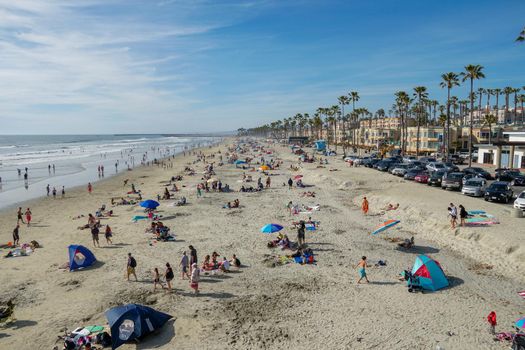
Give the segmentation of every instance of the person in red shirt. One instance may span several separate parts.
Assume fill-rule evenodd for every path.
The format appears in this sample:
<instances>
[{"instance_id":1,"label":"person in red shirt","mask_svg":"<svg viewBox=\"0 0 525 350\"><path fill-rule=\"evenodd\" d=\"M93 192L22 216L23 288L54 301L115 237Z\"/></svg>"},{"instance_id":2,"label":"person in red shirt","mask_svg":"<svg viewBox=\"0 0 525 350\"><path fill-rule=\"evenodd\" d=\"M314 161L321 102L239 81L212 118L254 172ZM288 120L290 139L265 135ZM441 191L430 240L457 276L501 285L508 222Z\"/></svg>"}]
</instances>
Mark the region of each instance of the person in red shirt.
<instances>
[{"instance_id":1,"label":"person in red shirt","mask_svg":"<svg viewBox=\"0 0 525 350\"><path fill-rule=\"evenodd\" d=\"M494 311L491 311L487 317L487 320L489 324L489 331L493 336L496 332L495 331L495 326L497 325L497 321L496 314Z\"/></svg>"}]
</instances>

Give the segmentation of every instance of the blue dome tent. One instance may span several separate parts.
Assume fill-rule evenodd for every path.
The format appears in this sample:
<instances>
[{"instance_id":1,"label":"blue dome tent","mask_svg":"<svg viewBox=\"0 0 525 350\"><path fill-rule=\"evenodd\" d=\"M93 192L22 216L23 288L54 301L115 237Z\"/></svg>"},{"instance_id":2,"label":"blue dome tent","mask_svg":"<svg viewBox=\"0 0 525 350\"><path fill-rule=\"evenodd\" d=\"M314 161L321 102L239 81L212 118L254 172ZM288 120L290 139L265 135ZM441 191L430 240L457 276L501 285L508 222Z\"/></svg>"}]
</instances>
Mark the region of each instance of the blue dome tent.
<instances>
[{"instance_id":1,"label":"blue dome tent","mask_svg":"<svg viewBox=\"0 0 525 350\"><path fill-rule=\"evenodd\" d=\"M155 310L149 307L137 304L127 304L109 309L105 314L111 329L112 347L113 350L130 340L138 339L162 327L173 316Z\"/></svg>"},{"instance_id":2,"label":"blue dome tent","mask_svg":"<svg viewBox=\"0 0 525 350\"><path fill-rule=\"evenodd\" d=\"M434 291L447 287L449 283L439 263L431 258L425 255L418 255L411 272L413 275L417 277L419 286L424 289Z\"/></svg>"},{"instance_id":3,"label":"blue dome tent","mask_svg":"<svg viewBox=\"0 0 525 350\"><path fill-rule=\"evenodd\" d=\"M325 140L319 140L315 141L315 146L317 151L324 151L326 148L326 144Z\"/></svg>"},{"instance_id":4,"label":"blue dome tent","mask_svg":"<svg viewBox=\"0 0 525 350\"><path fill-rule=\"evenodd\" d=\"M91 266L96 260L95 256L89 249L81 245L71 245L68 247L69 261L69 267L70 271L72 271L83 268Z\"/></svg>"}]
</instances>

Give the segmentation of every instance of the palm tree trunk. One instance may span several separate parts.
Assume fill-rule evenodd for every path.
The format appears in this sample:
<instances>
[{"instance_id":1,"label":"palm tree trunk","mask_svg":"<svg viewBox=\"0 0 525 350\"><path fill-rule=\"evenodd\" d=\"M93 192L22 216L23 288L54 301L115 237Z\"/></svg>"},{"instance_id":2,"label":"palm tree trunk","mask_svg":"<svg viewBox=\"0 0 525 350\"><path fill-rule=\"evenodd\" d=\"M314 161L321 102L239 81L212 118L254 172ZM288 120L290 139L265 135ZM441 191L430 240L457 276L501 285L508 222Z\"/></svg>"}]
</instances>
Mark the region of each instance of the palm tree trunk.
<instances>
[{"instance_id":1,"label":"palm tree trunk","mask_svg":"<svg viewBox=\"0 0 525 350\"><path fill-rule=\"evenodd\" d=\"M470 98L471 102L470 119L469 132L469 167L473 166L472 165L472 148L473 128L473 105L474 101L472 97L473 87L473 78L471 78L470 81L470 90L471 94Z\"/></svg>"},{"instance_id":2,"label":"palm tree trunk","mask_svg":"<svg viewBox=\"0 0 525 350\"><path fill-rule=\"evenodd\" d=\"M446 122L447 126L446 125L447 131L446 136L447 134L446 147L446 151L445 149L446 154L447 162L449 158L450 140L450 87L448 88L447 99L447 118Z\"/></svg>"}]
</instances>

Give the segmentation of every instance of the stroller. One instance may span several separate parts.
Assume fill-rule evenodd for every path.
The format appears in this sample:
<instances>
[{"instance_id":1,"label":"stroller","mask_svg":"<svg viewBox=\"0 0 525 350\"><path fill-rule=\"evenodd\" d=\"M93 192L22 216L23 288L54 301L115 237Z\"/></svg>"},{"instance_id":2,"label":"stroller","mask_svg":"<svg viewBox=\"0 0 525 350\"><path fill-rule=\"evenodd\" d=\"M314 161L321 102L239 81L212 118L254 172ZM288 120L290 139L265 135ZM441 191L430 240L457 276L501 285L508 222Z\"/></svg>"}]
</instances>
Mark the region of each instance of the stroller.
<instances>
[{"instance_id":1,"label":"stroller","mask_svg":"<svg viewBox=\"0 0 525 350\"><path fill-rule=\"evenodd\" d=\"M525 350L525 334L519 333L514 336L511 349L514 350Z\"/></svg>"},{"instance_id":2,"label":"stroller","mask_svg":"<svg viewBox=\"0 0 525 350\"><path fill-rule=\"evenodd\" d=\"M419 291L423 293L423 289L419 281L419 277L414 275L409 271L408 270L404 270L403 275L404 280L407 281L408 292L417 292Z\"/></svg>"}]
</instances>

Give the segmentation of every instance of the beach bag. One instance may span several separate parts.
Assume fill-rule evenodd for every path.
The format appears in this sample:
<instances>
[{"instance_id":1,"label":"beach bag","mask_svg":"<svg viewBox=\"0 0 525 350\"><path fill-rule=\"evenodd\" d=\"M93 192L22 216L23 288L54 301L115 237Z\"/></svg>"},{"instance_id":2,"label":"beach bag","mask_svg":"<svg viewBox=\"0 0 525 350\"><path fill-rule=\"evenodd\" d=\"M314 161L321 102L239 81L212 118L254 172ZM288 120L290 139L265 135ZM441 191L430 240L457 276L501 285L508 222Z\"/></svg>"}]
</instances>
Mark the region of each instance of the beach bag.
<instances>
[{"instance_id":1,"label":"beach bag","mask_svg":"<svg viewBox=\"0 0 525 350\"><path fill-rule=\"evenodd\" d=\"M103 332L96 335L96 342L104 347L108 347L111 346L112 340L111 342L111 337L108 332Z\"/></svg>"},{"instance_id":2,"label":"beach bag","mask_svg":"<svg viewBox=\"0 0 525 350\"><path fill-rule=\"evenodd\" d=\"M136 260L132 257L130 257L130 267L134 268L138 265L137 264Z\"/></svg>"},{"instance_id":3,"label":"beach bag","mask_svg":"<svg viewBox=\"0 0 525 350\"><path fill-rule=\"evenodd\" d=\"M76 346L74 342L75 341L69 340L65 340L64 343L64 350L75 350Z\"/></svg>"}]
</instances>

